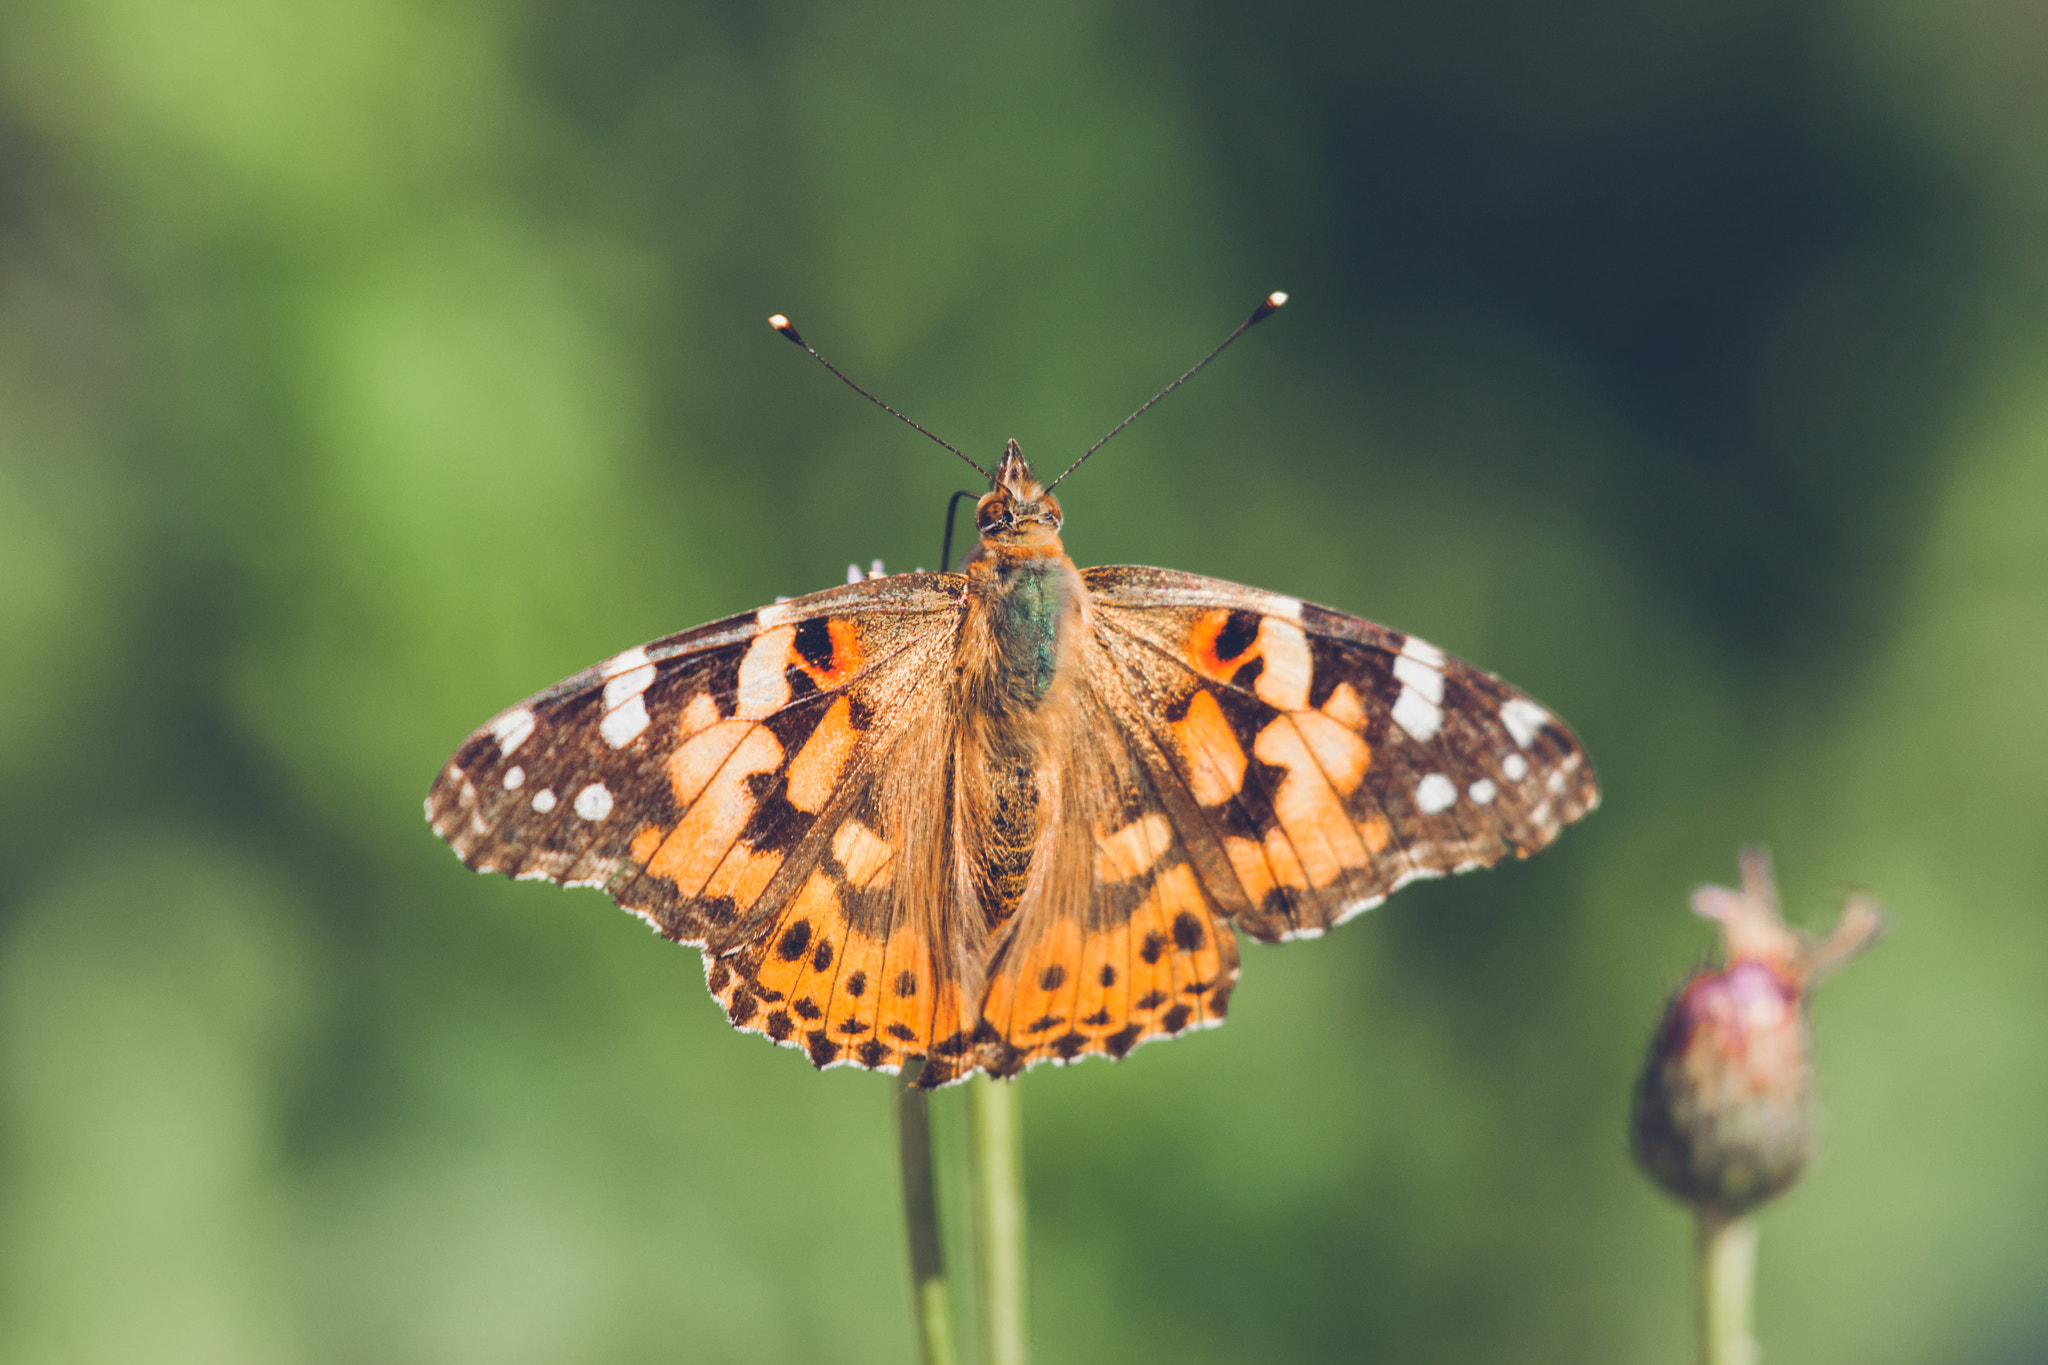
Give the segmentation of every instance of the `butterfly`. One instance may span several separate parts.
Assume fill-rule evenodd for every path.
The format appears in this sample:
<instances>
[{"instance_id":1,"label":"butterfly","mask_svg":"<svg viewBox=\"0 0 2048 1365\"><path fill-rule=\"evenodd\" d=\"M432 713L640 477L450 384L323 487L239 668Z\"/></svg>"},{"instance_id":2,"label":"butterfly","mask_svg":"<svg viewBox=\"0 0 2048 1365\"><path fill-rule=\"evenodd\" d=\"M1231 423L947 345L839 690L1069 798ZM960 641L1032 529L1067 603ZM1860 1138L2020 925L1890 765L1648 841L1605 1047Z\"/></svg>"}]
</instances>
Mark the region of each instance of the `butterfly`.
<instances>
[{"instance_id":1,"label":"butterfly","mask_svg":"<svg viewBox=\"0 0 2048 1365\"><path fill-rule=\"evenodd\" d=\"M1158 567L1077 568L1060 545L1061 506L1011 440L975 512L979 543L957 571L870 576L632 648L498 714L457 748L426 797L426 818L471 869L601 889L664 936L701 949L708 987L735 1027L805 1051L814 1064L894 1071L915 1061L925 1088L1095 1055L1122 1058L1140 1043L1222 1023L1239 971L1236 933L1266 942L1317 936L1413 881L1532 855L1598 803L1597 779L1577 739L1539 703L1416 637L1279 594Z\"/></svg>"}]
</instances>

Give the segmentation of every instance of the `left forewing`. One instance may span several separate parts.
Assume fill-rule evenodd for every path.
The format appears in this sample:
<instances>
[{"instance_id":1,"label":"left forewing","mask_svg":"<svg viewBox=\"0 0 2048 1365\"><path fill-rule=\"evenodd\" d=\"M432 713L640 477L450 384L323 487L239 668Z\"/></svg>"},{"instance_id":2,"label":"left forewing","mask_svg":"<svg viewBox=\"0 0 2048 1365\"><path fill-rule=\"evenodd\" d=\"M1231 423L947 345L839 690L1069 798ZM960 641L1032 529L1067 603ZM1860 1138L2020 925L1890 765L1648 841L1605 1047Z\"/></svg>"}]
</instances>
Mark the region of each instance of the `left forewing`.
<instances>
[{"instance_id":1,"label":"left forewing","mask_svg":"<svg viewBox=\"0 0 2048 1365\"><path fill-rule=\"evenodd\" d=\"M510 708L470 736L444 766L426 800L428 820L473 870L599 887L672 938L719 950L766 921L801 869L784 868L841 782L860 772L912 712L906 701L945 659L959 600L959 577L921 574L870 580L768 607L633 649Z\"/></svg>"}]
</instances>

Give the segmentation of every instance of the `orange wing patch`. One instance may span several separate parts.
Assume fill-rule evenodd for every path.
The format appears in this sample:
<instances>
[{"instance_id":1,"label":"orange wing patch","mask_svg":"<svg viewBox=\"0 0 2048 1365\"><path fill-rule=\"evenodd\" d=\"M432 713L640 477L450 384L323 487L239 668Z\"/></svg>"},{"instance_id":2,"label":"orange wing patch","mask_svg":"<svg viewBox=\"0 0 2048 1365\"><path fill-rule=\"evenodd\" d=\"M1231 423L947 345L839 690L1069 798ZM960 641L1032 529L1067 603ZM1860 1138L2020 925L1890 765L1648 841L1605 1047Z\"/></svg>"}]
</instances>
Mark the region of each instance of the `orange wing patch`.
<instances>
[{"instance_id":1,"label":"orange wing patch","mask_svg":"<svg viewBox=\"0 0 2048 1365\"><path fill-rule=\"evenodd\" d=\"M1172 723L1172 736L1187 767L1189 790L1198 803L1208 808L1228 802L1242 790L1247 764L1245 752L1214 696L1204 688L1196 688L1189 698L1185 715Z\"/></svg>"},{"instance_id":2,"label":"orange wing patch","mask_svg":"<svg viewBox=\"0 0 2048 1365\"><path fill-rule=\"evenodd\" d=\"M997 970L986 990L976 1061L994 1075L1009 1075L1039 1061L1067 1062L1088 1054L1120 1058L1141 1042L1220 1022L1239 969L1235 941L1177 846L1165 814L1153 810L1115 830L1096 833L1095 870L1099 885L1111 894L1133 883L1147 883L1127 920L1086 927L1074 917L1058 920Z\"/></svg>"},{"instance_id":3,"label":"orange wing patch","mask_svg":"<svg viewBox=\"0 0 2048 1365\"><path fill-rule=\"evenodd\" d=\"M805 1050L816 1066L851 1065L894 1071L906 1061L931 1055L936 1035L958 1033L962 1011L958 985L935 972L934 946L918 933L907 916L892 913L885 937L856 922L848 902L863 896L887 905L896 862L891 842L856 818L847 817L830 833L830 857L812 871L762 939L712 968L713 988L735 1026Z\"/></svg>"},{"instance_id":4,"label":"orange wing patch","mask_svg":"<svg viewBox=\"0 0 2048 1365\"><path fill-rule=\"evenodd\" d=\"M797 809L814 814L823 809L862 733L852 722L852 698L841 695L832 705L791 763L787 779L787 798Z\"/></svg>"},{"instance_id":5,"label":"orange wing patch","mask_svg":"<svg viewBox=\"0 0 2048 1365\"><path fill-rule=\"evenodd\" d=\"M786 706L792 698L791 670L802 673L820 691L833 691L850 681L867 664L867 655L858 624L851 619L818 617L796 624L787 624L761 631L747 648L738 670L737 715L749 719L762 719Z\"/></svg>"},{"instance_id":6,"label":"orange wing patch","mask_svg":"<svg viewBox=\"0 0 2048 1365\"><path fill-rule=\"evenodd\" d=\"M1308 640L1300 626L1276 616L1220 608L1197 613L1185 639L1185 657L1205 678L1250 688L1269 705L1281 710L1306 710L1314 671Z\"/></svg>"},{"instance_id":7,"label":"orange wing patch","mask_svg":"<svg viewBox=\"0 0 2048 1365\"><path fill-rule=\"evenodd\" d=\"M782 745L765 727L737 718L718 722L685 742L670 761L670 775L677 804L686 814L646 861L647 873L673 881L682 896L733 896L742 908L752 904L776 868L768 865L763 876L759 860L770 857L779 865L780 855L756 855L739 843L739 838L757 805L748 785L750 777L774 771L784 759ZM738 887L753 886L753 895L740 898Z\"/></svg>"}]
</instances>

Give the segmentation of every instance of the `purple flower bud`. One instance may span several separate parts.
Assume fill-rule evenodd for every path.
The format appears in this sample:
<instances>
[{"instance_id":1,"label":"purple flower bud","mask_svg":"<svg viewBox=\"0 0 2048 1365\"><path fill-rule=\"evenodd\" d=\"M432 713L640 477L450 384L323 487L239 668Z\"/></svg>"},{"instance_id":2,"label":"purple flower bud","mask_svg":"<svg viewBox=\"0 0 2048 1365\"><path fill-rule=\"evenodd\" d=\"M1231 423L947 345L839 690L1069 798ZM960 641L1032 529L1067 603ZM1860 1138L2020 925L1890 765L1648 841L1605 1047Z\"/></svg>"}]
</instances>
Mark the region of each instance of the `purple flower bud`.
<instances>
[{"instance_id":1,"label":"purple flower bud","mask_svg":"<svg viewBox=\"0 0 2048 1365\"><path fill-rule=\"evenodd\" d=\"M1705 887L1694 895L1695 911L1720 923L1728 966L1697 972L1674 997L1652 1043L1635 1095L1631 1142L1639 1164L1661 1187L1705 1212L1733 1219L1779 1194L1797 1180L1811 1155L1815 1122L1812 1070L1805 1006L1807 990L1820 975L1869 943L1883 925L1882 917L1867 897L1853 897L1829 938L1815 945L1785 926L1779 916L1767 858L1760 849L1743 854L1744 890Z\"/></svg>"}]
</instances>

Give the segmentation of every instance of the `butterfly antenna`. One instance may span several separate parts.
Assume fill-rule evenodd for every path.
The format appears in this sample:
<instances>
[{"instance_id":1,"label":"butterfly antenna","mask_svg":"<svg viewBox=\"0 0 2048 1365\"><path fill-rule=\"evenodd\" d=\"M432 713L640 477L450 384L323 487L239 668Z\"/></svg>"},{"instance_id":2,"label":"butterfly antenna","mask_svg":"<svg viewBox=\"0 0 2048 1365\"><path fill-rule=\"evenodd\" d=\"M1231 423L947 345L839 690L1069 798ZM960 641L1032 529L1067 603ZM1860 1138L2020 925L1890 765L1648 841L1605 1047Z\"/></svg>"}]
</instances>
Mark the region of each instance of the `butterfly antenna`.
<instances>
[{"instance_id":1,"label":"butterfly antenna","mask_svg":"<svg viewBox=\"0 0 2048 1365\"><path fill-rule=\"evenodd\" d=\"M778 314L769 318L770 326L804 350L844 383L862 396L926 437L950 451L993 483L993 476L961 451L863 388L827 360L804 340L785 316Z\"/></svg>"},{"instance_id":2,"label":"butterfly antenna","mask_svg":"<svg viewBox=\"0 0 2048 1365\"><path fill-rule=\"evenodd\" d=\"M1260 303L1245 321L1241 324L1210 352L1186 372L1141 406L1097 442L1046 487L1048 493L1105 444L1165 397L1190 379L1246 331L1285 305L1288 295L1276 290Z\"/></svg>"}]
</instances>

